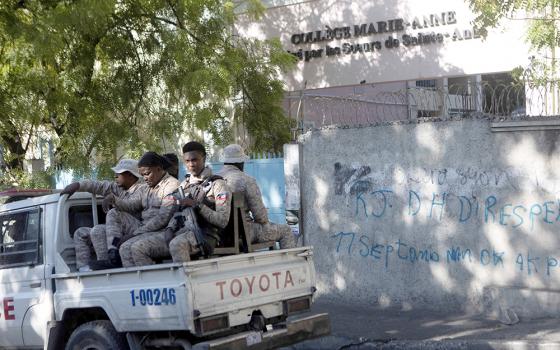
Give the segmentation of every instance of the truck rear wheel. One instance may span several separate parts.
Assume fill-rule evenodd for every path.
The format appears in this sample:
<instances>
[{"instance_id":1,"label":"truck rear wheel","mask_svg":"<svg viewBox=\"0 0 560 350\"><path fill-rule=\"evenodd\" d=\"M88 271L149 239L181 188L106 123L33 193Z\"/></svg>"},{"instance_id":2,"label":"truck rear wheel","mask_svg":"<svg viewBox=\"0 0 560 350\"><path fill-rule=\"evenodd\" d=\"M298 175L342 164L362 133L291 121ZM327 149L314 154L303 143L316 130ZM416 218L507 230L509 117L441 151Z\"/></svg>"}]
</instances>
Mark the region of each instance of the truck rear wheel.
<instances>
[{"instance_id":1,"label":"truck rear wheel","mask_svg":"<svg viewBox=\"0 0 560 350\"><path fill-rule=\"evenodd\" d=\"M64 350L129 350L125 336L117 332L109 320L99 320L97 321L92 321L81 325L74 330Z\"/></svg>"}]
</instances>

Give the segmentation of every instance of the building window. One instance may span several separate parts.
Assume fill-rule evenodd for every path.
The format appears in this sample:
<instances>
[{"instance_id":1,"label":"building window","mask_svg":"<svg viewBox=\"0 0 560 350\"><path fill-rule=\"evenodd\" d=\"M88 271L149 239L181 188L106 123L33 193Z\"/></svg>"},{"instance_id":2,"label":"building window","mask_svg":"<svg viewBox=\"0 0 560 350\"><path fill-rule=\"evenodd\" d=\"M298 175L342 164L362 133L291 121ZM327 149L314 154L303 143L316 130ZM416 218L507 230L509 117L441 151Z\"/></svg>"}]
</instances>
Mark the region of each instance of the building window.
<instances>
[{"instance_id":1,"label":"building window","mask_svg":"<svg viewBox=\"0 0 560 350\"><path fill-rule=\"evenodd\" d=\"M435 88L436 86L436 80L434 79L430 79L432 80L418 80L414 83L416 83L416 87L425 88Z\"/></svg>"}]
</instances>

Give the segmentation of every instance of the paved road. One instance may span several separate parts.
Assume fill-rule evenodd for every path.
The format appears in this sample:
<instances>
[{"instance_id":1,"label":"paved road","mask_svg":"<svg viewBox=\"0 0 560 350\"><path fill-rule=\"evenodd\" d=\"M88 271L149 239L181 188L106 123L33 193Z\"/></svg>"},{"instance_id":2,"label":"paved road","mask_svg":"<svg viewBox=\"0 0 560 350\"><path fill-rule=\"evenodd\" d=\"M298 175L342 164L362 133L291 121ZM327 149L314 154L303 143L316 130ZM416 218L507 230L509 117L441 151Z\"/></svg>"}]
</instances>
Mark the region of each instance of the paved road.
<instances>
[{"instance_id":1,"label":"paved road","mask_svg":"<svg viewBox=\"0 0 560 350\"><path fill-rule=\"evenodd\" d=\"M314 305L314 312L328 312L331 318L332 335L321 339L308 341L286 348L291 350L324 349L509 349L516 350L545 349L560 349L560 319L551 318L531 320L523 320L513 325L505 325L496 320L486 318L481 315L471 315L460 312L450 313L440 313L424 310L412 310L406 311L396 308L384 308L373 306L344 305L319 299Z\"/></svg>"}]
</instances>

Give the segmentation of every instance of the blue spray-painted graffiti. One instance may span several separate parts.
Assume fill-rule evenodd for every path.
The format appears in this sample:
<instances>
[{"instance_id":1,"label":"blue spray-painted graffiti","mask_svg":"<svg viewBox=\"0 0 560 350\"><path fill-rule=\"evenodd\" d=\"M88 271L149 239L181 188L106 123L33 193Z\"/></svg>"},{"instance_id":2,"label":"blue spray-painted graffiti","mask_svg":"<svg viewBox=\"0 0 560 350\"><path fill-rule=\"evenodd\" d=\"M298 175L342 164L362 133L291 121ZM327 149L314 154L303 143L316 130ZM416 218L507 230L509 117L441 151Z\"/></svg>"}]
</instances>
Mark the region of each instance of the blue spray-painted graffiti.
<instances>
[{"instance_id":1,"label":"blue spray-painted graffiti","mask_svg":"<svg viewBox=\"0 0 560 350\"><path fill-rule=\"evenodd\" d=\"M486 190L502 188L518 190L519 184L515 169L479 170L471 167L452 169L415 169L408 172L402 170L398 182L393 178L390 187L376 187L375 183L382 182L386 175L398 173L393 167L374 172L370 166L346 165L336 162L334 166L334 195L350 196L355 216L366 218L379 219L403 213L412 217L424 217L436 221L449 218L462 224L474 222L486 224L495 224L512 228L524 227L532 231L538 223L552 225L560 221L560 200L556 198L549 198L531 203L515 203L508 199L500 198L500 193L511 193L492 191L485 195L480 194L482 187ZM441 188L432 192L422 192L415 188L419 184L429 184Z\"/></svg>"},{"instance_id":2,"label":"blue spray-painted graffiti","mask_svg":"<svg viewBox=\"0 0 560 350\"><path fill-rule=\"evenodd\" d=\"M501 169L477 169L473 167L461 168L415 168L408 171L396 171L397 167L391 165L387 165L375 172L369 165L349 165L335 162L333 175L335 195L353 194L361 191L364 192L369 190L373 187L375 174L392 174L393 180L407 185L424 184L458 186L472 186L480 188L501 187L516 190L520 187L519 180L519 176L526 176L511 168ZM393 175L398 172L403 175L395 179ZM535 182L538 188L538 181Z\"/></svg>"},{"instance_id":3,"label":"blue spray-painted graffiti","mask_svg":"<svg viewBox=\"0 0 560 350\"><path fill-rule=\"evenodd\" d=\"M544 257L534 256L530 252L511 254L488 247L475 250L469 247L451 246L440 251L430 245L418 246L399 238L391 242L376 242L374 238L368 235L351 232L338 232L330 237L336 242L336 254L369 259L374 262L378 261L385 270L389 270L395 263L416 264L422 263L429 264L439 264L443 263L450 264L460 263L469 264L478 264L485 267L504 268L505 264L514 263L518 271L529 275L543 273L550 277L554 270L559 268L559 258L548 256ZM507 258L512 259L508 262Z\"/></svg>"},{"instance_id":4,"label":"blue spray-painted graffiti","mask_svg":"<svg viewBox=\"0 0 560 350\"><path fill-rule=\"evenodd\" d=\"M480 199L474 196L458 195L446 192L438 193L432 192L430 196L423 197L419 191L409 190L403 201L401 197L396 196L395 191L389 188L381 188L366 192L356 192L354 201L355 205L354 213L356 217L367 217L381 218L389 215L389 211L393 208L398 208L395 203L404 202L404 212L408 215L414 217L424 214L427 218L441 221L446 213L460 223L467 223L478 219L484 223L494 223L504 226L509 226L516 228L523 225L532 230L538 220L548 224L554 224L560 221L560 200L548 200L543 202L526 205L518 203L506 203L500 204L499 198L495 195L488 195L485 199Z\"/></svg>"}]
</instances>

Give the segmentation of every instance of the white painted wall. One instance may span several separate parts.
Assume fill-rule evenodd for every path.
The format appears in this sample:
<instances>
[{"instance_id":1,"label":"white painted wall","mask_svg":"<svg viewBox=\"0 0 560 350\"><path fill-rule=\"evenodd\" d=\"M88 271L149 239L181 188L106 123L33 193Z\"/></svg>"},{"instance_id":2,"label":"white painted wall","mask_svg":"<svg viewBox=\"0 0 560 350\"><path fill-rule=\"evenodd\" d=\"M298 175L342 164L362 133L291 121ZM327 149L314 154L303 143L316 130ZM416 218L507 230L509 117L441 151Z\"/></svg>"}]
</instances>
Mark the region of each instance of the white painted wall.
<instances>
[{"instance_id":1,"label":"white painted wall","mask_svg":"<svg viewBox=\"0 0 560 350\"><path fill-rule=\"evenodd\" d=\"M301 137L303 155L301 196L304 231L307 243L314 245L320 292L323 296L347 303L445 310L462 309L474 312L513 309L520 317L556 316L560 308L560 159L560 130L492 132L490 121L482 119L469 120L398 124L355 128L331 128L309 132Z\"/></svg>"},{"instance_id":2,"label":"white painted wall","mask_svg":"<svg viewBox=\"0 0 560 350\"><path fill-rule=\"evenodd\" d=\"M322 57L299 61L296 69L283 77L289 91L302 89L306 80L308 89L359 84L362 80L371 83L479 74L510 71L514 67L528 64L529 49L524 38L525 26L523 21L504 22L503 27L492 31L487 39L453 40L454 31L472 29L471 21L474 17L464 0L392 0L378 1L356 0L316 0L278 6L268 8L264 17L257 23L242 16L235 26L239 34L262 39L279 37L285 49L293 52L323 49ZM350 27L351 38L306 44L295 45L290 41L293 34L325 30L327 25L331 28ZM401 31L358 37L354 37L354 25L374 23L399 18L411 24ZM325 57L325 46L341 47L345 44L362 44L379 41L382 47L371 52L337 55ZM443 13L453 12L457 23L419 29L412 29L413 19ZM434 32L444 34L443 42L406 47L402 44L403 34L415 36ZM384 43L390 35L402 43L396 48L387 48ZM279 5L272 1L271 6Z\"/></svg>"}]
</instances>

